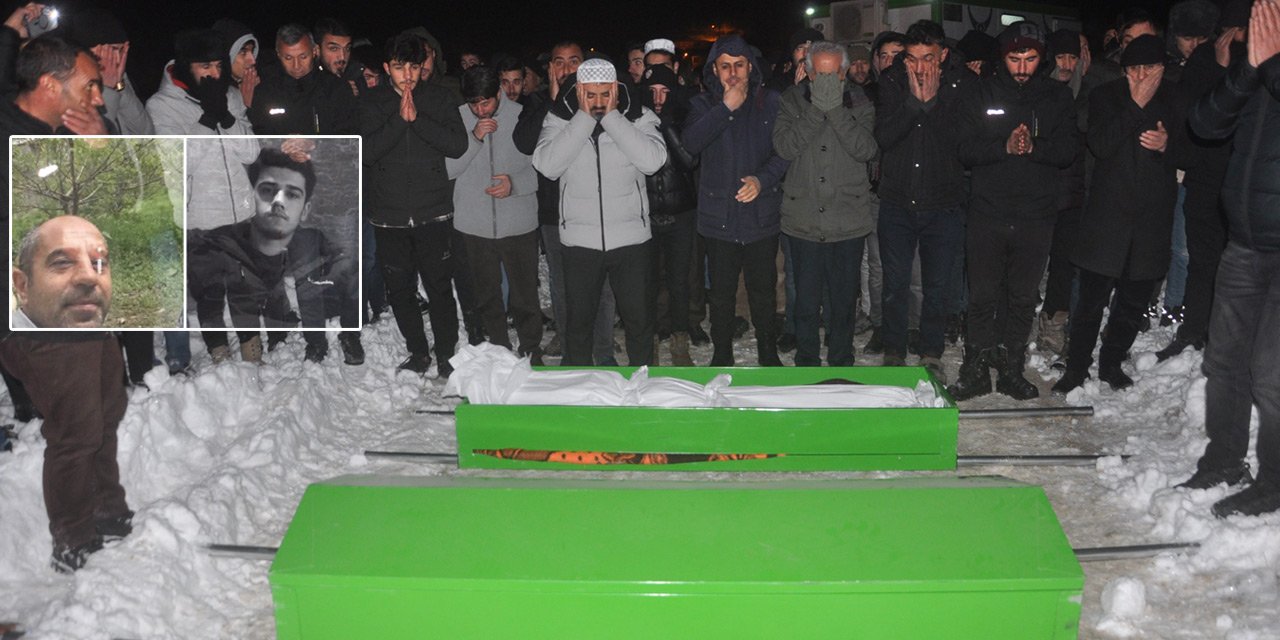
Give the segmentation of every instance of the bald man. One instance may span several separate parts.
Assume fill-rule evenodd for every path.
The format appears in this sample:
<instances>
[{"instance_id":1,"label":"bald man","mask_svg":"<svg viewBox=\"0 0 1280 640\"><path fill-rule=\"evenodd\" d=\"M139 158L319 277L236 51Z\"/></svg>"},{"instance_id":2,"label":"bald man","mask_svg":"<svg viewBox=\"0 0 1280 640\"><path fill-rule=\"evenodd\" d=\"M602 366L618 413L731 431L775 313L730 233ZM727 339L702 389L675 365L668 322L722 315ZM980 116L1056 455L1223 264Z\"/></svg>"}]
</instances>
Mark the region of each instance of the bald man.
<instances>
[{"instance_id":1,"label":"bald man","mask_svg":"<svg viewBox=\"0 0 1280 640\"><path fill-rule=\"evenodd\" d=\"M70 215L56 217L37 226L24 237L19 250L18 262L12 273L14 289L19 308L13 316L14 329L33 328L49 329L72 328L102 328L110 306L112 286L109 254L106 241L99 229L86 219Z\"/></svg>"},{"instance_id":2,"label":"bald man","mask_svg":"<svg viewBox=\"0 0 1280 640\"><path fill-rule=\"evenodd\" d=\"M43 470L43 491L53 544L53 567L64 573L82 568L90 554L103 548L104 542L125 537L132 531L132 513L127 506L117 463L117 429L128 405L122 379L123 363L117 339L108 331L45 331L54 328L102 328L111 300L111 274L107 245L100 231L90 221L74 216L60 216L42 223L23 238L13 276L14 292L20 305L11 318L15 329L38 329L34 331L15 331L0 340L0 363L24 384L36 409L45 417L40 431L46 442Z\"/></svg>"}]
</instances>

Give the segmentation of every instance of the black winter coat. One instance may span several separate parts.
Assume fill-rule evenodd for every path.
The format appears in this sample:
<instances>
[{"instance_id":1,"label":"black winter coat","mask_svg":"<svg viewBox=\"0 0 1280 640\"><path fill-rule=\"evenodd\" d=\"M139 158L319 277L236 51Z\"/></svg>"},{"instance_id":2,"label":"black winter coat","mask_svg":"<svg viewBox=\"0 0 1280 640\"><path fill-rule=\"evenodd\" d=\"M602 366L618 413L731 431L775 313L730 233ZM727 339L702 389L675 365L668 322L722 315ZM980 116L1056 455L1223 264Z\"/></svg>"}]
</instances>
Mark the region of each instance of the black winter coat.
<instances>
[{"instance_id":1,"label":"black winter coat","mask_svg":"<svg viewBox=\"0 0 1280 640\"><path fill-rule=\"evenodd\" d=\"M985 78L963 96L959 110L959 159L971 169L971 197L968 215L1008 221L1052 221L1058 212L1060 170L1070 166L1077 156L1079 147L1078 126L1073 98L1067 86L1044 75L1035 75L1020 85L1002 65L996 75ZM1033 138L1032 152L1026 155L1010 155L1005 149L1011 133L1021 124L1027 125Z\"/></svg>"},{"instance_id":2,"label":"black winter coat","mask_svg":"<svg viewBox=\"0 0 1280 640\"><path fill-rule=\"evenodd\" d=\"M256 88L253 103L247 113L256 135L293 135L306 134L347 135L359 133L358 104L349 84L330 73L315 68L301 79L294 79L277 66L264 69L261 84Z\"/></svg>"},{"instance_id":3,"label":"black winter coat","mask_svg":"<svg viewBox=\"0 0 1280 640\"><path fill-rule=\"evenodd\" d=\"M1231 241L1257 251L1271 252L1280 251L1280 56L1274 56L1255 69L1241 59L1234 63L1226 78L1194 105L1191 114L1192 129L1205 138L1223 138L1234 135L1232 152L1222 193L1222 201L1228 217L1228 234Z\"/></svg>"},{"instance_id":4,"label":"black winter coat","mask_svg":"<svg viewBox=\"0 0 1280 640\"><path fill-rule=\"evenodd\" d=\"M963 204L965 197L964 169L957 156L957 114L961 93L978 79L966 71L943 70L938 94L928 103L921 103L908 89L906 70L901 62L896 62L880 76L877 85L876 121L873 132L881 152L879 179L876 189L880 199L913 211L945 209Z\"/></svg>"},{"instance_id":5,"label":"black winter coat","mask_svg":"<svg viewBox=\"0 0 1280 640\"><path fill-rule=\"evenodd\" d=\"M451 92L437 84L419 83L412 92L418 117L411 123L400 117L401 96L389 84L374 87L360 103L363 163L365 175L364 210L366 219L378 227L411 227L439 220L453 213L453 184L448 177L444 158L460 158L468 148L467 134Z\"/></svg>"},{"instance_id":6,"label":"black winter coat","mask_svg":"<svg viewBox=\"0 0 1280 640\"><path fill-rule=\"evenodd\" d=\"M1168 269L1173 216L1177 195L1176 169L1189 148L1185 135L1185 109L1173 84L1165 81L1144 109L1131 99L1127 79L1123 77L1098 87L1090 97L1088 147L1096 162L1087 204L1079 224L1079 234L1070 260L1080 267L1108 277L1135 280L1152 280L1162 278ZM1162 153L1143 148L1138 138L1143 131L1155 129L1160 121L1170 133L1166 151Z\"/></svg>"},{"instance_id":7,"label":"black winter coat","mask_svg":"<svg viewBox=\"0 0 1280 640\"><path fill-rule=\"evenodd\" d=\"M682 97L673 91L669 96L663 112L659 116L659 130L662 134L668 151L668 161L655 173L646 177L646 181L651 217L658 221L665 217L694 212L697 206L697 193L693 175L698 159L686 150L681 139L679 123L683 121L686 109L682 103ZM646 99L643 104L652 108L652 99ZM646 98L651 94L647 89L641 88Z\"/></svg>"},{"instance_id":8,"label":"black winter coat","mask_svg":"<svg viewBox=\"0 0 1280 640\"><path fill-rule=\"evenodd\" d=\"M512 137L518 151L531 156L536 148L543 124L552 104L548 90L541 90L522 99L520 103L524 106ZM550 179L538 172L538 188L537 192L539 225L559 225L559 181Z\"/></svg>"}]
</instances>

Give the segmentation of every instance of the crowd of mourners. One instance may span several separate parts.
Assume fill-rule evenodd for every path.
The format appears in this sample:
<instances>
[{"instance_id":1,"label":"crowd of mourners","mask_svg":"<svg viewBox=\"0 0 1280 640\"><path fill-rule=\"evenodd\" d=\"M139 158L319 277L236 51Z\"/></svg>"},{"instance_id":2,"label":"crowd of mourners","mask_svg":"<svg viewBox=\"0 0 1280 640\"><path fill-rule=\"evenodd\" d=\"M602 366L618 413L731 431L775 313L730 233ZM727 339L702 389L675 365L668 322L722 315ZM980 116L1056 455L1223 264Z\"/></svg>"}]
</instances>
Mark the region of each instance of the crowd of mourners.
<instances>
[{"instance_id":1,"label":"crowd of mourners","mask_svg":"<svg viewBox=\"0 0 1280 640\"><path fill-rule=\"evenodd\" d=\"M8 134L358 135L362 138L363 309L368 323L389 311L406 345L401 370L447 377L459 338L504 346L540 365L553 356L564 366L617 365L735 366L735 342L754 345L759 366L783 366L778 353L794 351L794 366L842 365L920 365L962 401L995 391L1025 401L1041 392L1025 375L1029 348L1040 349L1061 373L1051 391L1066 395L1094 375L1116 393L1134 384L1123 367L1138 334L1154 324L1178 326L1159 360L1206 348L1208 448L1188 488L1253 483L1214 507L1218 515L1273 511L1280 503L1280 304L1280 0L1182 0L1164 17L1128 10L1100 37L1018 21L994 35L974 29L957 40L927 19L859 44L829 42L813 29L798 30L783 53L771 60L741 34L722 35L706 52L681 51L667 36L625 46L617 63L573 40L556 42L535 58L463 50L452 74L438 40L420 26L374 43L333 19L283 26L265 40L230 18L177 34L157 92L142 102L125 71L130 35L114 17L91 9L64 29L27 40L41 4L23 6L0 29L0 59L15 80L0 116ZM20 421L42 412L50 459L77 479L45 482L57 564L73 570L106 539L128 535L130 516L114 467L115 425L124 392L98 370L103 399L93 417L65 409L62 396L8 378ZM3 365L40 354L68 343L66 337L15 334L0 344ZM241 206L236 184L190 189L188 206L217 212ZM125 337L127 379L138 385L153 363L151 334ZM167 332L163 359L175 376L192 367L188 333ZM1251 406L1261 413L1258 478L1245 465ZM237 332L241 359L262 362L264 349L257 330ZM339 341L347 366L364 363L359 332L343 332ZM212 363L233 358L225 332L206 332ZM307 334L306 359L323 361L329 349L323 334ZM948 381L941 357L959 344L964 353L958 375ZM80 437L60 447L49 433L60 418ZM95 63L98 77L79 87L81 55ZM695 362L690 346L710 343L710 362ZM539 302L540 272L550 293L549 316ZM95 356L106 367L123 368L120 357ZM856 357L855 335L870 333Z\"/></svg>"}]
</instances>

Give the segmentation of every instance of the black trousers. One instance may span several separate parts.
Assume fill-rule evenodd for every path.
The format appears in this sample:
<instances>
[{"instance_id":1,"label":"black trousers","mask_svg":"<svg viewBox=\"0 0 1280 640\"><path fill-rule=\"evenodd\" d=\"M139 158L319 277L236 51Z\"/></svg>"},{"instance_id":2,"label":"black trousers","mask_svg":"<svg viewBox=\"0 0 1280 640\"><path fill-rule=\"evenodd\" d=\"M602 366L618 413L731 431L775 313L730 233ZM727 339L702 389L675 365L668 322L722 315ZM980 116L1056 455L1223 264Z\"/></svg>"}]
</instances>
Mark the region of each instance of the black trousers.
<instances>
[{"instance_id":1,"label":"black trousers","mask_svg":"<svg viewBox=\"0 0 1280 640\"><path fill-rule=\"evenodd\" d=\"M652 298L651 240L643 243L603 251L563 245L563 256L567 329L562 341L564 353L561 364L568 366L592 366L593 329L606 277L615 296L617 313L623 323L629 366L650 365L653 356L654 316Z\"/></svg>"},{"instance_id":2,"label":"black trousers","mask_svg":"<svg viewBox=\"0 0 1280 640\"><path fill-rule=\"evenodd\" d=\"M419 277L428 296L430 322L435 339L437 359L444 362L453 355L457 344L459 323L452 285L453 260L451 252L453 228L451 219L408 228L375 227L377 252L388 294L388 301L409 352L416 356L427 355L430 349L416 295Z\"/></svg>"},{"instance_id":3,"label":"black trousers","mask_svg":"<svg viewBox=\"0 0 1280 640\"><path fill-rule=\"evenodd\" d=\"M718 350L732 347L737 290L740 273L743 277L752 320L758 340L772 339L776 297L778 234L749 244L742 244L704 237L711 285L709 297L712 340Z\"/></svg>"},{"instance_id":4,"label":"black trousers","mask_svg":"<svg viewBox=\"0 0 1280 640\"><path fill-rule=\"evenodd\" d=\"M496 239L488 239L459 232L456 237L461 238L466 247L466 253L477 311L489 342L510 349L511 345L507 325L507 315L502 296L502 275L505 268L509 285L510 313L515 323L521 354L539 354L542 335L541 309L538 296L538 232L534 230L520 235Z\"/></svg>"},{"instance_id":5,"label":"black trousers","mask_svg":"<svg viewBox=\"0 0 1280 640\"><path fill-rule=\"evenodd\" d=\"M0 358L6 369L25 384L36 408L45 417L40 431L46 442L43 469L43 493L55 550L69 549L89 542L96 536L95 521L123 515L128 509L117 463L117 428L126 411L127 399L121 375L124 364L116 337L70 341L44 341L17 333L0 342Z\"/></svg>"},{"instance_id":6,"label":"black trousers","mask_svg":"<svg viewBox=\"0 0 1280 640\"><path fill-rule=\"evenodd\" d=\"M1092 351L1098 339L1104 309L1110 306L1110 313L1099 354L1100 366L1117 365L1125 359L1140 330L1147 305L1160 280L1131 280L1125 277L1113 278L1080 268L1079 298L1070 321L1070 339L1067 367L1072 370L1086 371L1092 363Z\"/></svg>"},{"instance_id":7,"label":"black trousers","mask_svg":"<svg viewBox=\"0 0 1280 640\"><path fill-rule=\"evenodd\" d=\"M972 215L968 221L966 249L969 292L967 347L982 349L1003 345L1013 350L1021 349L1027 343L1034 320L1039 296L1039 285L1045 270L1053 233L1053 221L1019 222L999 221Z\"/></svg>"},{"instance_id":8,"label":"black trousers","mask_svg":"<svg viewBox=\"0 0 1280 640\"><path fill-rule=\"evenodd\" d=\"M1187 245L1189 257L1186 286L1184 297L1184 321L1178 330L1178 337L1190 342L1205 339L1208 335L1208 326L1212 311L1215 281L1220 261L1226 245L1226 220L1220 205L1220 188L1202 183L1186 182L1186 198L1184 202Z\"/></svg>"},{"instance_id":9,"label":"black trousers","mask_svg":"<svg viewBox=\"0 0 1280 640\"><path fill-rule=\"evenodd\" d=\"M652 225L653 238L652 265L654 281L654 307L657 314L657 325L673 332L687 332L689 328L690 272L692 267L696 229L696 211L675 216L675 221L668 225ZM665 306L660 298L659 291L665 287L666 295Z\"/></svg>"},{"instance_id":10,"label":"black trousers","mask_svg":"<svg viewBox=\"0 0 1280 640\"><path fill-rule=\"evenodd\" d=\"M1043 312L1050 315L1059 312L1071 310L1071 300L1072 290L1076 277L1076 268L1070 261L1070 255L1075 246L1079 223L1082 211L1077 207L1060 211L1053 229L1052 243L1049 256L1047 280L1044 297Z\"/></svg>"}]
</instances>

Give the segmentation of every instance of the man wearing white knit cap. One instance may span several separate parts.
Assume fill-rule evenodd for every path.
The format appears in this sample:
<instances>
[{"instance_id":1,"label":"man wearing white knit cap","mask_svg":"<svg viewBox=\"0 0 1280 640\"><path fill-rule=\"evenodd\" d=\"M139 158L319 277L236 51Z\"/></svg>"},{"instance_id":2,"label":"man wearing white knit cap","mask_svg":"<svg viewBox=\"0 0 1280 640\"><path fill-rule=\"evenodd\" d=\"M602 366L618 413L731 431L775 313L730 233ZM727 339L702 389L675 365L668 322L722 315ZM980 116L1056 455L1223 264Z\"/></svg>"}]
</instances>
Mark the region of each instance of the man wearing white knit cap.
<instances>
[{"instance_id":1,"label":"man wearing white knit cap","mask_svg":"<svg viewBox=\"0 0 1280 640\"><path fill-rule=\"evenodd\" d=\"M679 72L679 63L676 57L676 51L674 42L668 39L658 38L647 41L643 46L645 66L660 64L667 66L674 72Z\"/></svg>"},{"instance_id":2,"label":"man wearing white knit cap","mask_svg":"<svg viewBox=\"0 0 1280 640\"><path fill-rule=\"evenodd\" d=\"M617 82L617 71L611 62L600 58L583 61L572 80L562 87L544 122L533 158L534 167L548 178L561 180L560 237L562 241L567 312L562 365L587 366L592 365L592 328L606 276L617 297L617 310L624 324L629 366L645 365L651 361L654 324L649 292L653 284L649 268L650 232L644 177L657 171L666 162L667 150L658 128L659 118L628 92L627 85Z\"/></svg>"}]
</instances>

